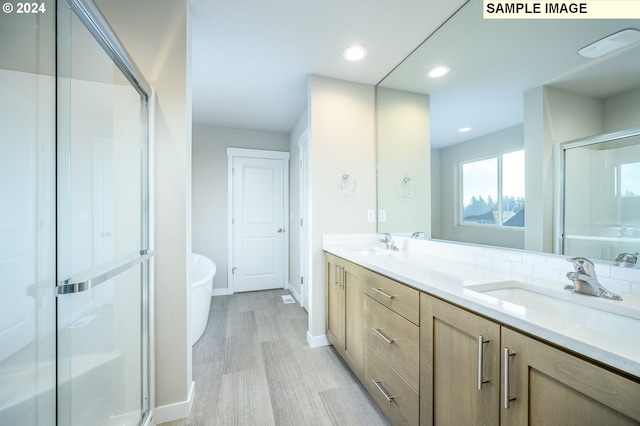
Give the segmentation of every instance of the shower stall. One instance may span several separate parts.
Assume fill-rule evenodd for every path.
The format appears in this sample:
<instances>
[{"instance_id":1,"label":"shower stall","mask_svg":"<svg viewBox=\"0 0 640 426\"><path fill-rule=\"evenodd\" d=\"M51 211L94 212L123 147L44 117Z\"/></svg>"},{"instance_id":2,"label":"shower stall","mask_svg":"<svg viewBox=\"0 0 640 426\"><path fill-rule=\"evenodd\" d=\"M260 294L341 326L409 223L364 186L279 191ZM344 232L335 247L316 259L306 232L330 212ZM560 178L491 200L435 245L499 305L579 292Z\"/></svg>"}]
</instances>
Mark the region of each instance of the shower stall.
<instances>
[{"instance_id":1,"label":"shower stall","mask_svg":"<svg viewBox=\"0 0 640 426\"><path fill-rule=\"evenodd\" d=\"M628 129L564 143L559 148L562 185L562 202L557 204L562 207L561 226L561 254L587 257L612 261L621 253L637 253L640 249L640 126Z\"/></svg>"},{"instance_id":2,"label":"shower stall","mask_svg":"<svg viewBox=\"0 0 640 426\"><path fill-rule=\"evenodd\" d=\"M139 425L149 422L150 398L150 280L152 256L149 228L149 112L151 90L91 0L46 0L36 3L5 2L0 17L0 425Z\"/></svg>"}]
</instances>

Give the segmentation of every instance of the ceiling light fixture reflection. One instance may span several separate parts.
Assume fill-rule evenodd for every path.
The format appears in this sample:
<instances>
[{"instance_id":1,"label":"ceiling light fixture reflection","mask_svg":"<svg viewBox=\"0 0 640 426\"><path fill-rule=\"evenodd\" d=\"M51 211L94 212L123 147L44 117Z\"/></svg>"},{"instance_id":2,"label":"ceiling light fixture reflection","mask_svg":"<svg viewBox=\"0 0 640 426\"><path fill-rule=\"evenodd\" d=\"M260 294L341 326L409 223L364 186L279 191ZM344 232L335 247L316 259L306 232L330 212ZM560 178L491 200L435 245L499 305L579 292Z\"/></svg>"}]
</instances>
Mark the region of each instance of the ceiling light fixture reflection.
<instances>
[{"instance_id":1,"label":"ceiling light fixture reflection","mask_svg":"<svg viewBox=\"0 0 640 426\"><path fill-rule=\"evenodd\" d=\"M471 128L469 127L463 127L457 130L462 133L471 131Z\"/></svg>"},{"instance_id":2,"label":"ceiling light fixture reflection","mask_svg":"<svg viewBox=\"0 0 640 426\"><path fill-rule=\"evenodd\" d=\"M355 46L351 46L347 48L343 51L343 56L346 60L353 61L358 61L364 59L367 55L367 49L362 46L357 45Z\"/></svg>"},{"instance_id":3,"label":"ceiling light fixture reflection","mask_svg":"<svg viewBox=\"0 0 640 426\"><path fill-rule=\"evenodd\" d=\"M438 78L443 76L449 73L451 69L447 66L437 66L428 71L427 76L430 78Z\"/></svg>"},{"instance_id":4,"label":"ceiling light fixture reflection","mask_svg":"<svg viewBox=\"0 0 640 426\"><path fill-rule=\"evenodd\" d=\"M589 58L597 58L613 52L640 41L640 31L636 29L626 29L610 35L586 46L578 51L581 56Z\"/></svg>"}]
</instances>

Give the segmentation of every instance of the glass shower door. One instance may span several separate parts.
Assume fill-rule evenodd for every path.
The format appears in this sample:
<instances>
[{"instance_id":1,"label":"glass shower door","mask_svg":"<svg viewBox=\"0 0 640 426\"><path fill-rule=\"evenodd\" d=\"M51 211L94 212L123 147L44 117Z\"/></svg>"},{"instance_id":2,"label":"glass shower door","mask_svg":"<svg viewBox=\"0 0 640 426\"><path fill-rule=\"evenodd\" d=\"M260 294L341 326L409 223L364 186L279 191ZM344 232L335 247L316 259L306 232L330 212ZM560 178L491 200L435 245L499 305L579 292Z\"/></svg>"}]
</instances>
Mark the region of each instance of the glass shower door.
<instances>
[{"instance_id":1,"label":"glass shower door","mask_svg":"<svg viewBox=\"0 0 640 426\"><path fill-rule=\"evenodd\" d=\"M58 425L139 425L148 411L148 283L149 253L147 184L148 180L146 124L147 98L131 81L131 77L92 26L93 21L85 16L84 2L58 2L57 207L57 265Z\"/></svg>"},{"instance_id":2,"label":"glass shower door","mask_svg":"<svg viewBox=\"0 0 640 426\"><path fill-rule=\"evenodd\" d=\"M17 14L9 2L0 14L0 425L55 425L56 404L55 347L56 270L55 259L55 1L43 0L44 12L36 14Z\"/></svg>"},{"instance_id":3,"label":"glass shower door","mask_svg":"<svg viewBox=\"0 0 640 426\"><path fill-rule=\"evenodd\" d=\"M627 252L634 253L640 251L640 127L566 144L563 148L564 152L563 225L563 254L613 261L617 254Z\"/></svg>"}]
</instances>

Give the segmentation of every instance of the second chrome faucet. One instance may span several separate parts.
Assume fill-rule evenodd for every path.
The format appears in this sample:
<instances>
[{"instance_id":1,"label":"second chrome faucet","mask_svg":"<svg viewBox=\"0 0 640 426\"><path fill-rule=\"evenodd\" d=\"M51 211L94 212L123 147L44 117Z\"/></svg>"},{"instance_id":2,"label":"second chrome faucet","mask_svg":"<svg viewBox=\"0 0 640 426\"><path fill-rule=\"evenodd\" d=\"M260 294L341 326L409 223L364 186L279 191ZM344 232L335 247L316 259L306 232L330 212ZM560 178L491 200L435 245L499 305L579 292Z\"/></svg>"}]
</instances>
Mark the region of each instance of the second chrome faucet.
<instances>
[{"instance_id":1,"label":"second chrome faucet","mask_svg":"<svg viewBox=\"0 0 640 426\"><path fill-rule=\"evenodd\" d=\"M568 258L567 261L573 264L575 271L566 273L567 278L573 281L573 285L568 285L563 288L574 292L603 298L613 300L621 301L622 297L609 291L603 286L599 282L596 275L594 264L588 259L581 257Z\"/></svg>"},{"instance_id":2,"label":"second chrome faucet","mask_svg":"<svg viewBox=\"0 0 640 426\"><path fill-rule=\"evenodd\" d=\"M399 250L394 241L389 233L385 233L383 234L384 238L382 238L378 241L385 244L386 248L394 251L398 251Z\"/></svg>"}]
</instances>

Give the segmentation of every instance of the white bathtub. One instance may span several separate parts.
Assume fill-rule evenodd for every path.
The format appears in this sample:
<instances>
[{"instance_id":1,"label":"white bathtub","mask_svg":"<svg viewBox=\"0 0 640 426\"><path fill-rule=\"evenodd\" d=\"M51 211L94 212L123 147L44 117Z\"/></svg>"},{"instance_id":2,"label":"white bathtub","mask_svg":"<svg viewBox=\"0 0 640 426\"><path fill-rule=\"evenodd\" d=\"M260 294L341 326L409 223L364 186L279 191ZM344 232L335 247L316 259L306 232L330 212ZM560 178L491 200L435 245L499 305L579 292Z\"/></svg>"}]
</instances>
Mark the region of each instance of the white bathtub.
<instances>
[{"instance_id":1,"label":"white bathtub","mask_svg":"<svg viewBox=\"0 0 640 426\"><path fill-rule=\"evenodd\" d=\"M213 281L216 271L216 265L212 260L200 254L192 253L192 281L191 304L191 334L190 338L192 346L198 341L204 332L208 319L212 295Z\"/></svg>"}]
</instances>

